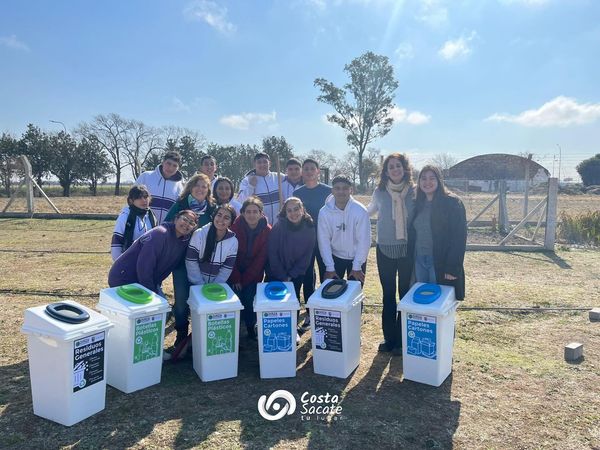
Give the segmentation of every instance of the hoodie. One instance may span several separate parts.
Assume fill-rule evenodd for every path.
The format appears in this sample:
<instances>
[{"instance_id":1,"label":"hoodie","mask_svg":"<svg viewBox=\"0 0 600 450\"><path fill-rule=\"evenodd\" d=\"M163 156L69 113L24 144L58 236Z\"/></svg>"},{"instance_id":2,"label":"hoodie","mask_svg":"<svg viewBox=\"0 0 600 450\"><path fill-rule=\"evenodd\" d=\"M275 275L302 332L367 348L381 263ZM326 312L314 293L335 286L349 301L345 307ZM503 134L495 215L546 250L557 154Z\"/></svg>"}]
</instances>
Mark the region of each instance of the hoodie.
<instances>
[{"instance_id":1,"label":"hoodie","mask_svg":"<svg viewBox=\"0 0 600 450\"><path fill-rule=\"evenodd\" d=\"M369 216L365 207L351 196L344 210L336 208L334 196L330 195L319 213L317 237L319 249L328 272L334 272L334 265L333 256L347 260L352 260L352 270L359 271L367 259L371 243L371 229Z\"/></svg>"},{"instance_id":2,"label":"hoodie","mask_svg":"<svg viewBox=\"0 0 600 450\"><path fill-rule=\"evenodd\" d=\"M152 196L150 206L156 217L158 226L165 221L167 214L171 207L176 201L184 188L183 176L179 170L169 179L165 179L160 169L161 164L152 171L143 172L136 181L136 184L142 184L146 186Z\"/></svg>"},{"instance_id":3,"label":"hoodie","mask_svg":"<svg viewBox=\"0 0 600 450\"><path fill-rule=\"evenodd\" d=\"M193 233L186 255L185 263L189 280L192 285L197 285L209 283L225 283L229 278L235 263L238 247L238 242L235 235L232 231L228 230L222 240L217 242L211 256L210 261L201 261L205 248L209 230L212 224L208 224Z\"/></svg>"},{"instance_id":4,"label":"hoodie","mask_svg":"<svg viewBox=\"0 0 600 450\"><path fill-rule=\"evenodd\" d=\"M274 225L277 221L280 208L279 197L278 174L275 172L270 172L265 176L257 176L254 170L246 175L240 184L240 189L238 195L238 201L242 202L251 196L255 195L263 202L264 208L264 213L270 225ZM256 187L250 184L250 178L255 175L257 179Z\"/></svg>"}]
</instances>

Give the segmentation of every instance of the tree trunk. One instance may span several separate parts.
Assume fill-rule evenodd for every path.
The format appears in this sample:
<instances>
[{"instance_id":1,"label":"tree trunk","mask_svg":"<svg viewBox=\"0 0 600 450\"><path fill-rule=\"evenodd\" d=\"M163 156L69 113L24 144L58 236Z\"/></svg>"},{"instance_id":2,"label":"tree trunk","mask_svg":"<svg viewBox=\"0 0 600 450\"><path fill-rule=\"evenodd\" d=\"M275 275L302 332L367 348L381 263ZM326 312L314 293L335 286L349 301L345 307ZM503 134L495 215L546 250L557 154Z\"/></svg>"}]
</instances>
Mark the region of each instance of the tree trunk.
<instances>
[{"instance_id":1,"label":"tree trunk","mask_svg":"<svg viewBox=\"0 0 600 450\"><path fill-rule=\"evenodd\" d=\"M365 191L364 186L365 183L364 178L363 157L364 149L360 150L359 148L358 155L358 162L359 182L358 192L362 193Z\"/></svg>"},{"instance_id":2,"label":"tree trunk","mask_svg":"<svg viewBox=\"0 0 600 450\"><path fill-rule=\"evenodd\" d=\"M120 194L120 184L121 172L121 168L119 167L117 167L116 174L116 181L114 194L115 196L119 196Z\"/></svg>"}]
</instances>

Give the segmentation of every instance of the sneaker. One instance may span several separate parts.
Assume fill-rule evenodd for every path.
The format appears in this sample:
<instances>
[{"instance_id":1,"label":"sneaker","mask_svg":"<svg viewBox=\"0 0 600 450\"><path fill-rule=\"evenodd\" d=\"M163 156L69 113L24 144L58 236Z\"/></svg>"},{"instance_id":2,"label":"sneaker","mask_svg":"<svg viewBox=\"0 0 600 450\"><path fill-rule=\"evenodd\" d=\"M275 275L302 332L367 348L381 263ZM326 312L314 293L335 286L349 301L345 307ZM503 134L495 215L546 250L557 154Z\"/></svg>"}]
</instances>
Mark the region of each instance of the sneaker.
<instances>
[{"instance_id":1,"label":"sneaker","mask_svg":"<svg viewBox=\"0 0 600 450\"><path fill-rule=\"evenodd\" d=\"M378 352L383 352L387 353L392 351L392 350L386 342L383 342L379 344L378 348Z\"/></svg>"}]
</instances>

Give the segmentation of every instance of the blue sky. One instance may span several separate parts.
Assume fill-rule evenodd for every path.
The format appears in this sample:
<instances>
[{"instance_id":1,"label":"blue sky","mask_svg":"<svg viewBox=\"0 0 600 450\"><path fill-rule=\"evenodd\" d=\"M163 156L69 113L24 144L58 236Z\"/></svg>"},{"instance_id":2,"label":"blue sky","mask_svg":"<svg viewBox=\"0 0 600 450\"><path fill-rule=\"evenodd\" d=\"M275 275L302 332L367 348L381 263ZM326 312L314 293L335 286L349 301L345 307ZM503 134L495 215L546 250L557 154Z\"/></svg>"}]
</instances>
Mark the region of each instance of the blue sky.
<instances>
[{"instance_id":1,"label":"blue sky","mask_svg":"<svg viewBox=\"0 0 600 450\"><path fill-rule=\"evenodd\" d=\"M342 131L322 119L331 109L317 101L313 80L321 76L339 85L346 82L343 66L369 49L389 57L398 80L394 129L385 137L372 144L383 152L407 151L417 167L435 154L448 152L460 159L485 153L534 153L536 160L558 175L558 145L562 150L562 176L576 176L575 164L600 152L600 2L593 0L320 0L74 1L3 1L0 5L0 130L19 135L29 122L51 131L61 128L48 120L61 120L70 129L98 114L113 112L154 125L175 125L196 129L210 141L226 144L259 143L264 135L284 135L300 154L318 148L341 156L349 150Z\"/></svg>"}]
</instances>

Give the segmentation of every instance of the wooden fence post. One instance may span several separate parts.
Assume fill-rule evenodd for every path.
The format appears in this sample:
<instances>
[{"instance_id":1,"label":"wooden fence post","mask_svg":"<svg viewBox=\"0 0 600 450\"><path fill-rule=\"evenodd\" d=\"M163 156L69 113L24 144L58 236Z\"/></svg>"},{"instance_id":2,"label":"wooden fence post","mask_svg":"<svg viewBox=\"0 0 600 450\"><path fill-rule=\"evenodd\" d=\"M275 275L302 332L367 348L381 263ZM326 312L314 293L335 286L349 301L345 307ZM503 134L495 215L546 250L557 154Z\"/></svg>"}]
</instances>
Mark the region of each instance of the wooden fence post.
<instances>
[{"instance_id":1,"label":"wooden fence post","mask_svg":"<svg viewBox=\"0 0 600 450\"><path fill-rule=\"evenodd\" d=\"M34 214L34 199L32 169L31 165L26 156L22 155L20 157L24 170L25 174L26 192L26 198L27 202L28 214Z\"/></svg>"},{"instance_id":2,"label":"wooden fence post","mask_svg":"<svg viewBox=\"0 0 600 450\"><path fill-rule=\"evenodd\" d=\"M499 180L498 186L499 192L499 212L498 217L499 227L499 231L504 234L508 233L510 230L510 228L507 207L507 200L506 195L507 191L506 184L506 180Z\"/></svg>"},{"instance_id":3,"label":"wooden fence post","mask_svg":"<svg viewBox=\"0 0 600 450\"><path fill-rule=\"evenodd\" d=\"M547 250L554 251L555 239L556 239L557 217L558 195L558 178L548 178L548 191L546 215L546 223L544 244L544 248Z\"/></svg>"}]
</instances>

